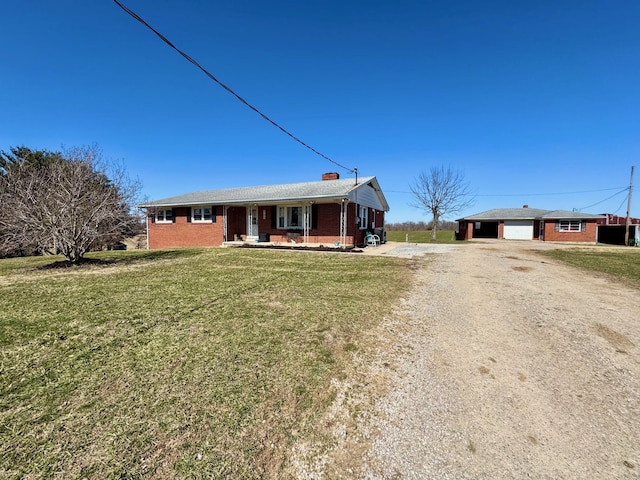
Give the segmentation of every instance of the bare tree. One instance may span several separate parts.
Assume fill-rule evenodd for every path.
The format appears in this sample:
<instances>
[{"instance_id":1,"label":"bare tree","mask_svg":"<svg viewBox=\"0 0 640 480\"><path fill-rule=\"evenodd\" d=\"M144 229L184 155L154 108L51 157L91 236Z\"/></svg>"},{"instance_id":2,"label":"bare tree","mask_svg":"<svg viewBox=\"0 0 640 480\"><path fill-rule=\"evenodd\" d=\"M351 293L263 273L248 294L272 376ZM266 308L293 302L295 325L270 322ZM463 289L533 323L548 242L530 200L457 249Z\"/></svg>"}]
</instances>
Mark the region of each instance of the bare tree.
<instances>
[{"instance_id":1,"label":"bare tree","mask_svg":"<svg viewBox=\"0 0 640 480\"><path fill-rule=\"evenodd\" d=\"M433 215L431 240L435 241L438 224L444 216L458 212L470 206L473 202L469 185L465 180L462 173L449 167L431 167L428 172L422 171L410 187L415 199L414 207L422 209L428 214Z\"/></svg>"},{"instance_id":2,"label":"bare tree","mask_svg":"<svg viewBox=\"0 0 640 480\"><path fill-rule=\"evenodd\" d=\"M22 250L63 255L69 262L76 263L89 251L121 240L137 227L139 222L132 209L140 189L139 181L129 179L123 165L104 161L97 146L66 148L63 152L33 151L25 147L19 147L0 153L0 210L4 213L0 218L0 251Z\"/></svg>"}]
</instances>

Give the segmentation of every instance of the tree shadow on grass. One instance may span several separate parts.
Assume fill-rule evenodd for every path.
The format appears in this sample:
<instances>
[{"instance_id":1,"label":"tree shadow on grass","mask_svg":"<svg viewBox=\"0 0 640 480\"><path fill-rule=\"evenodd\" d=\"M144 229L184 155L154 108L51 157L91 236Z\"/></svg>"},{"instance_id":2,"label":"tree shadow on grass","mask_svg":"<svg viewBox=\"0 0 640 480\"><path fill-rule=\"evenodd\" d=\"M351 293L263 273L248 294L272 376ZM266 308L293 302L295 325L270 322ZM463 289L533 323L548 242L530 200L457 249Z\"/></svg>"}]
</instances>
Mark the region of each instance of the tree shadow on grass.
<instances>
[{"instance_id":1,"label":"tree shadow on grass","mask_svg":"<svg viewBox=\"0 0 640 480\"><path fill-rule=\"evenodd\" d=\"M67 260L59 260L48 264L35 267L34 270L39 270L43 271L52 270L61 270L74 268L79 269L101 267L107 267L117 265L130 265L140 263L146 263L161 260L166 260L192 257L203 253L199 250L185 249L183 250L169 250L147 251L126 254L122 253L102 252L92 254L97 256L85 257L76 262L71 262Z\"/></svg>"}]
</instances>

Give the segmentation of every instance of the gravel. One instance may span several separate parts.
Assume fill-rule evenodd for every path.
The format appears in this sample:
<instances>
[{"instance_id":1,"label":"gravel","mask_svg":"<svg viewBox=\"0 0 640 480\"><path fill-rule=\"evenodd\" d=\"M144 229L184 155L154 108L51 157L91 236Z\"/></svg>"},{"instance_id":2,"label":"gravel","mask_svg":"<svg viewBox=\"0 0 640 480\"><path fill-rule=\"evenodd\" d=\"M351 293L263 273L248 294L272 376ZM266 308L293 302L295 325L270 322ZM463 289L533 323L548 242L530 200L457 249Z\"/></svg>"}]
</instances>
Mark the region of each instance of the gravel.
<instances>
[{"instance_id":1,"label":"gravel","mask_svg":"<svg viewBox=\"0 0 640 480\"><path fill-rule=\"evenodd\" d=\"M449 253L454 251L461 246L453 244L430 244L418 243L388 242L384 244L376 247L366 247L362 252L368 255L376 255L395 256L405 258L421 257L427 254Z\"/></svg>"},{"instance_id":2,"label":"gravel","mask_svg":"<svg viewBox=\"0 0 640 480\"><path fill-rule=\"evenodd\" d=\"M400 345L389 393L377 401L362 430L377 432L365 457L360 479L402 479L589 478L593 479L640 478L640 328L637 319L638 291L597 275L579 271L532 254L530 248L555 248L550 244L498 241L461 246L447 246L418 272L417 286L385 327L393 331ZM417 246L402 246L387 253L404 255Z\"/></svg>"},{"instance_id":3,"label":"gravel","mask_svg":"<svg viewBox=\"0 0 640 480\"><path fill-rule=\"evenodd\" d=\"M301 444L294 464L295 478L390 479L639 479L640 475L640 325L638 318L638 291L606 277L578 270L534 254L531 249L568 248L564 245L499 240L459 245L393 244L364 250L369 254L413 257L416 267L416 284L409 296L402 300L392 318L384 318L378 334L381 346L374 358L362 358L350 376L336 383L338 397L326 424L333 425L335 446L327 451Z\"/></svg>"}]
</instances>

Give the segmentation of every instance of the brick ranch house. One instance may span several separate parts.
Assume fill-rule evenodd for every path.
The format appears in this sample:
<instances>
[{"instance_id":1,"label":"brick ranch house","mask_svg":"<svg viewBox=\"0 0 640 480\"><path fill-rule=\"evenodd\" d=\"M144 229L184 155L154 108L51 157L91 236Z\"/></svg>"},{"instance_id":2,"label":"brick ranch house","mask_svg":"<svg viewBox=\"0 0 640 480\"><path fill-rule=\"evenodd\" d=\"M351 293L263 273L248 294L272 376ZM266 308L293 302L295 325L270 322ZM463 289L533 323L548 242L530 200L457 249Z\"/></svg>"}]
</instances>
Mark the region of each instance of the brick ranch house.
<instances>
[{"instance_id":1,"label":"brick ranch house","mask_svg":"<svg viewBox=\"0 0 640 480\"><path fill-rule=\"evenodd\" d=\"M597 243L597 222L604 217L600 215L560 210L547 210L531 208L525 205L521 208L501 208L490 210L459 219L458 238L465 240L476 238L489 238L550 241L559 242L576 242Z\"/></svg>"},{"instance_id":2,"label":"brick ranch house","mask_svg":"<svg viewBox=\"0 0 640 480\"><path fill-rule=\"evenodd\" d=\"M390 209L376 178L372 176L368 177L341 179L337 173L322 174L323 181L202 191L162 199L139 205L147 211L147 244L150 249L182 247L216 247L232 241L251 243L261 242L349 247L365 243L366 232L374 232L383 237L384 213Z\"/></svg>"}]
</instances>

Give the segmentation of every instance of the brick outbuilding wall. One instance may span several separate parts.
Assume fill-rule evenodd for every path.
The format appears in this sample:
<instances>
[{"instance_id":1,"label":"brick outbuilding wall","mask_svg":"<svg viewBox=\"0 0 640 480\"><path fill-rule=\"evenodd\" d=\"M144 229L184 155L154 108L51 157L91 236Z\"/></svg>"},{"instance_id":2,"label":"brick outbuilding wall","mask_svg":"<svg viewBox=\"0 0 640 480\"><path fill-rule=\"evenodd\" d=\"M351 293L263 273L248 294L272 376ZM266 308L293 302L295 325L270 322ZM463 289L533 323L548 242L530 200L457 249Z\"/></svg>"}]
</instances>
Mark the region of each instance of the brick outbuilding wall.
<instances>
[{"instance_id":1,"label":"brick outbuilding wall","mask_svg":"<svg viewBox=\"0 0 640 480\"><path fill-rule=\"evenodd\" d=\"M565 242L583 242L596 243L597 239L597 225L595 220L591 221L586 221L584 220L581 222L586 223L585 231L575 232L560 232L556 231L556 220L544 220L544 241Z\"/></svg>"},{"instance_id":2,"label":"brick outbuilding wall","mask_svg":"<svg viewBox=\"0 0 640 480\"><path fill-rule=\"evenodd\" d=\"M560 232L556 231L556 226L557 220L546 220L542 221L536 220L533 225L533 239L538 240L562 242L580 242L595 243L597 238L597 225L595 220L581 221L585 224L585 231L575 232ZM474 238L473 233L474 222L469 221L459 221L459 231L457 237L460 240L470 240ZM497 238L504 238L504 220L498 222L498 231ZM543 222L543 237L540 236L540 222Z\"/></svg>"}]
</instances>

